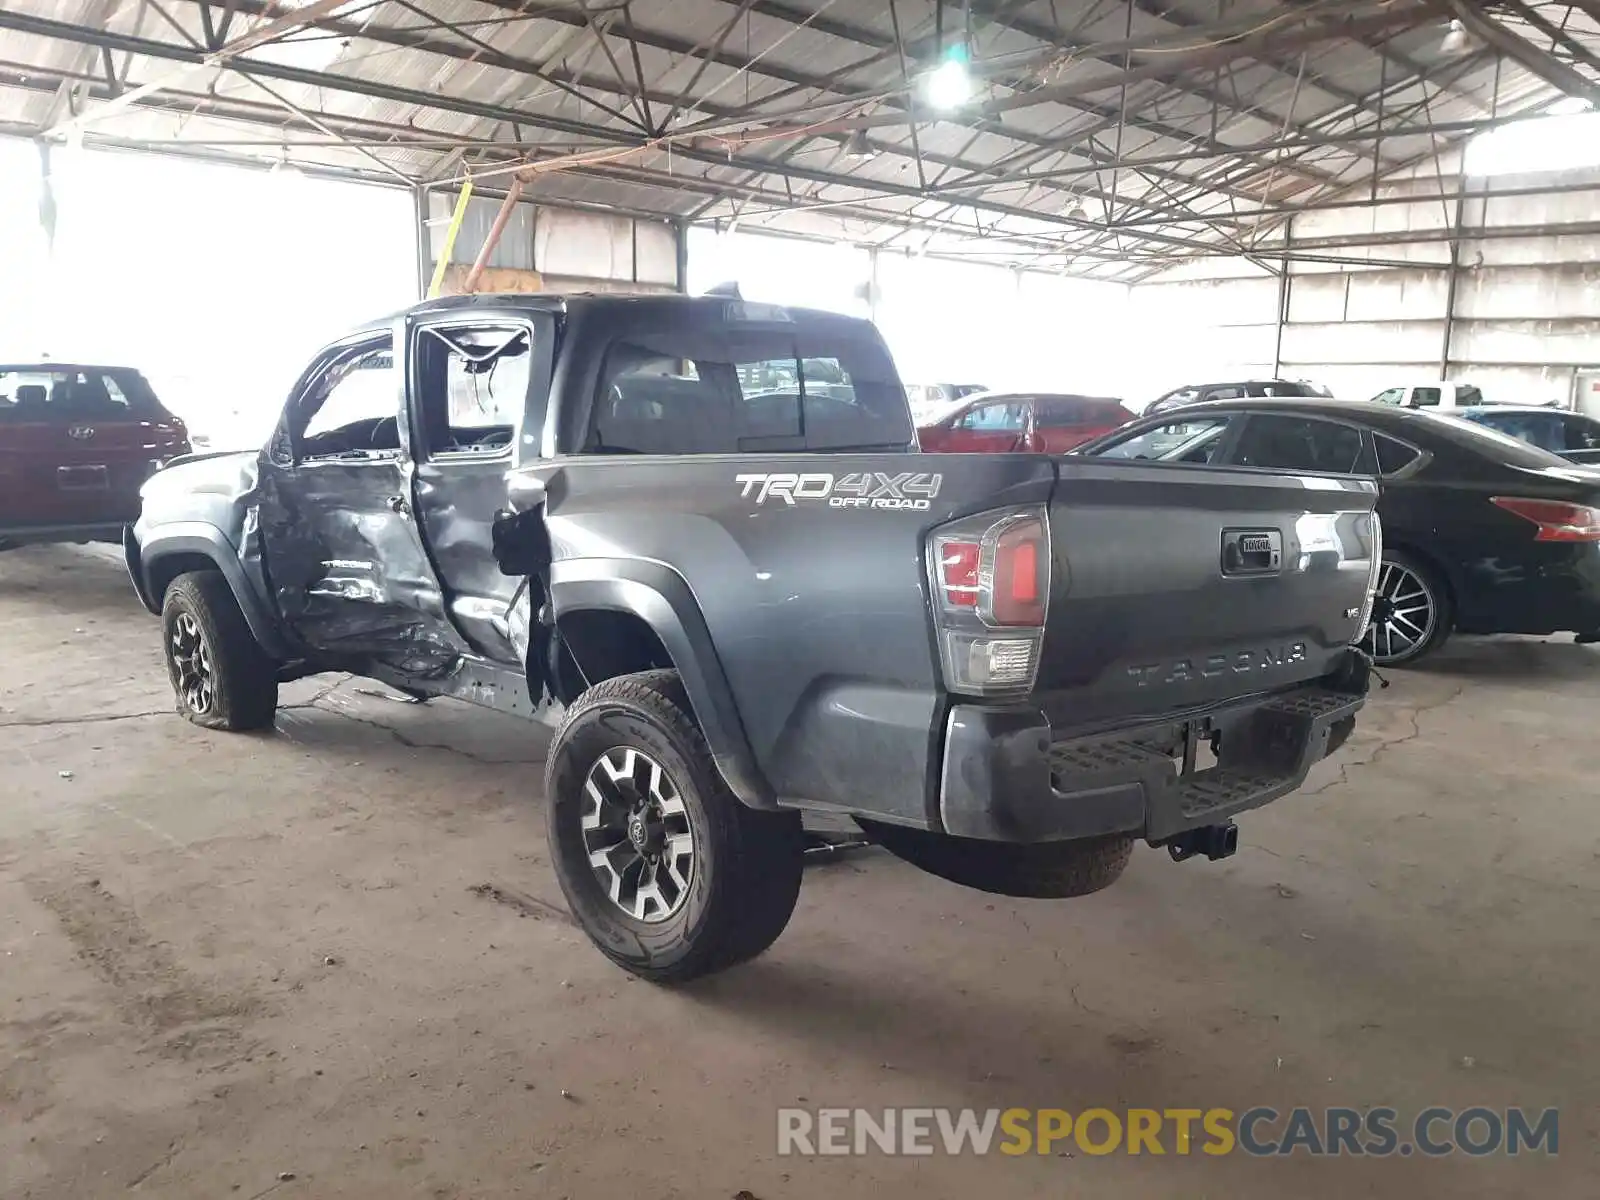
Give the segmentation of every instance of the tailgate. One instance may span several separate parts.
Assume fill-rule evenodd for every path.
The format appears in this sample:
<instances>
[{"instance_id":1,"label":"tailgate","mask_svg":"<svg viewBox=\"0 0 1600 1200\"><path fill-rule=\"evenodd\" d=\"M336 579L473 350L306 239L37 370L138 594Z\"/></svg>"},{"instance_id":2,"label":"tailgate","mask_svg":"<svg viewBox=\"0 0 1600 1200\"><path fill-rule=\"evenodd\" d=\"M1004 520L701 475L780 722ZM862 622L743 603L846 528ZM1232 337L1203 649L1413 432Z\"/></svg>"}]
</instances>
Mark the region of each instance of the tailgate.
<instances>
[{"instance_id":1,"label":"tailgate","mask_svg":"<svg viewBox=\"0 0 1600 1200\"><path fill-rule=\"evenodd\" d=\"M139 510L138 490L153 471L155 463L177 452L172 435L150 422L126 419L26 421L13 417L0 422L0 517L11 526L66 524L131 519Z\"/></svg>"},{"instance_id":2,"label":"tailgate","mask_svg":"<svg viewBox=\"0 0 1600 1200\"><path fill-rule=\"evenodd\" d=\"M1038 698L1057 730L1093 728L1210 705L1235 697L1281 689L1325 675L1356 636L1379 544L1373 511L1378 491L1370 479L1072 459L1058 460L1059 476L1050 504L1050 529L1055 571L1037 681Z\"/></svg>"}]
</instances>

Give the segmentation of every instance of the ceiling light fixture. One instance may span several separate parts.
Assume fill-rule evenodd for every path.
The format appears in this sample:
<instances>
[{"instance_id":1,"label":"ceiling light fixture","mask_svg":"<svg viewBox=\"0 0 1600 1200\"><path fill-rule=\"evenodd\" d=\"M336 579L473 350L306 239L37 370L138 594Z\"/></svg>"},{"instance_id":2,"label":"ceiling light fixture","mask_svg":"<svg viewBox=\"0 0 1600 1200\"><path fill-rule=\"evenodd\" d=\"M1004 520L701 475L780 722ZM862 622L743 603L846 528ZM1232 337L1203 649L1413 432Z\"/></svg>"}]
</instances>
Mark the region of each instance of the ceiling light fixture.
<instances>
[{"instance_id":1,"label":"ceiling light fixture","mask_svg":"<svg viewBox=\"0 0 1600 1200\"><path fill-rule=\"evenodd\" d=\"M1465 48L1467 44L1467 34L1465 26L1460 19L1452 19L1439 47L1440 51L1447 54L1456 53Z\"/></svg>"},{"instance_id":2,"label":"ceiling light fixture","mask_svg":"<svg viewBox=\"0 0 1600 1200\"><path fill-rule=\"evenodd\" d=\"M873 159L877 156L878 152L868 139L864 130L855 130L845 141L843 148L843 154L846 159L861 161Z\"/></svg>"},{"instance_id":3,"label":"ceiling light fixture","mask_svg":"<svg viewBox=\"0 0 1600 1200\"><path fill-rule=\"evenodd\" d=\"M974 82L970 67L968 47L959 43L946 51L943 61L927 75L925 89L927 100L936 110L947 111L957 109L969 103L974 93Z\"/></svg>"},{"instance_id":4,"label":"ceiling light fixture","mask_svg":"<svg viewBox=\"0 0 1600 1200\"><path fill-rule=\"evenodd\" d=\"M1080 221L1088 221L1088 214L1086 208L1081 200L1075 199L1066 211L1065 215L1069 220Z\"/></svg>"}]
</instances>

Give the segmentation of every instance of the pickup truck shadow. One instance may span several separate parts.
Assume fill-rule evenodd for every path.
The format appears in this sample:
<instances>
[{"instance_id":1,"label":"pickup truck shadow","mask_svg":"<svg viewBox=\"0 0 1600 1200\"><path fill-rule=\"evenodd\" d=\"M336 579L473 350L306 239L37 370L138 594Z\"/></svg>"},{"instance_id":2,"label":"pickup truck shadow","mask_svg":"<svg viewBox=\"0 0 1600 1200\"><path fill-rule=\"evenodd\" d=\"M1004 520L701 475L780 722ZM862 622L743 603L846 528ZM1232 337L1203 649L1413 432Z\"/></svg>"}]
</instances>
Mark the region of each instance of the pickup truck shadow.
<instances>
[{"instance_id":1,"label":"pickup truck shadow","mask_svg":"<svg viewBox=\"0 0 1600 1200\"><path fill-rule=\"evenodd\" d=\"M535 767L541 777L550 731L542 725L448 699L435 699L423 704L413 703L376 683L350 678L320 677L285 686L274 735L314 751L360 752L372 764L384 767L414 760L417 751L439 752L464 760L462 765Z\"/></svg>"},{"instance_id":2,"label":"pickup truck shadow","mask_svg":"<svg viewBox=\"0 0 1600 1200\"><path fill-rule=\"evenodd\" d=\"M964 930L940 921L931 943L904 926L889 932L883 954L871 953L856 939L828 954L814 935L800 948L781 941L771 955L689 988L722 1021L806 1045L840 1062L860 1063L824 1095L787 1098L805 1108L820 1104L1049 1105L1070 1109L1183 1102L1245 1110L1290 1086L1342 1082L1357 1072L1372 1085L1402 1093L1421 1075L1448 1073L1459 1046L1500 1046L1520 1077L1550 1079L1579 1072L1554 1064L1577 1016L1563 1015L1548 989L1529 997L1512 981L1475 967L1437 973L1438 962L1396 926L1381 930L1343 918L1337 904L1317 913L1317 944L1280 925L1259 888L1218 876L1190 889L1126 882L1109 894L1102 913L1079 918L1156 926L1171 919L1175 895L1210 913L1192 944L1221 950L1222 963L1258 962L1244 980L1214 970L1216 963L1172 947L1152 976L1152 959L1091 937L1083 957L1052 965L1052 943L1082 940L1025 907L1036 938L1012 922L986 920L981 902L965 907ZM1011 958L1003 986L958 963L967 954L990 965ZM1334 995L1342 1010L1330 1025L1303 1016ZM1386 977L1363 979L1352 963L1383 963ZM937 946L948 973L915 948ZM1520 1023L1531 1032L1507 1042L1506 1027ZM1429 995L1427 1005L1407 1004L1406 996Z\"/></svg>"},{"instance_id":3,"label":"pickup truck shadow","mask_svg":"<svg viewBox=\"0 0 1600 1200\"><path fill-rule=\"evenodd\" d=\"M128 575L121 548L107 544L30 546L0 551L0 599L23 609L32 609L58 616L96 616L113 614L144 613Z\"/></svg>"},{"instance_id":4,"label":"pickup truck shadow","mask_svg":"<svg viewBox=\"0 0 1600 1200\"><path fill-rule=\"evenodd\" d=\"M1463 635L1451 639L1437 652L1412 667L1402 668L1408 672L1457 678L1514 682L1582 681L1592 679L1600 665L1600 649L1576 645L1570 636L1543 638L1512 636L1472 637Z\"/></svg>"},{"instance_id":5,"label":"pickup truck shadow","mask_svg":"<svg viewBox=\"0 0 1600 1200\"><path fill-rule=\"evenodd\" d=\"M316 752L361 753L364 762L384 768L413 762L417 751L436 752L463 760L458 766L529 767L540 783L551 731L545 726L442 698L420 705L373 682L345 677L317 677L286 686L274 730L269 734ZM869 849L856 826L846 817L830 814L807 814L805 825L809 834L807 866L825 868L854 861Z\"/></svg>"},{"instance_id":6,"label":"pickup truck shadow","mask_svg":"<svg viewBox=\"0 0 1600 1200\"><path fill-rule=\"evenodd\" d=\"M817 1103L930 1103L1005 1108L1015 1104L1041 1104L1077 1110L1105 1105L1118 1096L1181 1096L1192 1082L1198 1064L1115 1014L1082 1009L1067 988L1026 986L1017 990L957 986L921 971L885 970L886 963L850 955L837 964L814 953L784 955L782 941L772 956L689 986L699 1002L722 1013L726 1020L828 1049L842 1061L853 1060L884 1082L860 1085L855 1101L843 1083L839 1094L790 1098L804 1106ZM924 1099L883 1100L883 1088L900 1093L907 1087L928 1089Z\"/></svg>"}]
</instances>

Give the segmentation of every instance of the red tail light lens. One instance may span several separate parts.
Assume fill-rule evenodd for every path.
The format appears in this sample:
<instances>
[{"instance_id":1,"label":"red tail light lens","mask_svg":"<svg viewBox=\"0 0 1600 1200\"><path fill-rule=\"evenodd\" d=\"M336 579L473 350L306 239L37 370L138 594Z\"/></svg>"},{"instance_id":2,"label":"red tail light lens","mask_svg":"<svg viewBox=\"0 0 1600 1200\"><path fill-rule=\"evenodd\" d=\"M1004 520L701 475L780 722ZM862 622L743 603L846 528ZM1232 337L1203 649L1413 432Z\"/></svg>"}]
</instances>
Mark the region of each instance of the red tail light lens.
<instances>
[{"instance_id":1,"label":"red tail light lens","mask_svg":"<svg viewBox=\"0 0 1600 1200\"><path fill-rule=\"evenodd\" d=\"M1034 686L1041 659L1047 605L1051 587L1052 556L1047 511L1041 506L1020 506L972 514L935 530L927 543L926 568L932 593L942 675L947 689L959 695L996 696L1026 693Z\"/></svg>"},{"instance_id":2,"label":"red tail light lens","mask_svg":"<svg viewBox=\"0 0 1600 1200\"><path fill-rule=\"evenodd\" d=\"M1556 542L1600 542L1600 509L1568 502L1526 498L1491 497L1491 503L1538 526L1534 540Z\"/></svg>"},{"instance_id":3,"label":"red tail light lens","mask_svg":"<svg viewBox=\"0 0 1600 1200\"><path fill-rule=\"evenodd\" d=\"M938 545L940 572L946 603L954 607L976 608L980 590L980 569L983 547L978 541L941 540Z\"/></svg>"},{"instance_id":4,"label":"red tail light lens","mask_svg":"<svg viewBox=\"0 0 1600 1200\"><path fill-rule=\"evenodd\" d=\"M994 580L990 606L994 623L1004 626L1038 626L1043 624L1045 613L1042 577L1044 531L1040 522L1029 519L1006 528L995 541Z\"/></svg>"}]
</instances>

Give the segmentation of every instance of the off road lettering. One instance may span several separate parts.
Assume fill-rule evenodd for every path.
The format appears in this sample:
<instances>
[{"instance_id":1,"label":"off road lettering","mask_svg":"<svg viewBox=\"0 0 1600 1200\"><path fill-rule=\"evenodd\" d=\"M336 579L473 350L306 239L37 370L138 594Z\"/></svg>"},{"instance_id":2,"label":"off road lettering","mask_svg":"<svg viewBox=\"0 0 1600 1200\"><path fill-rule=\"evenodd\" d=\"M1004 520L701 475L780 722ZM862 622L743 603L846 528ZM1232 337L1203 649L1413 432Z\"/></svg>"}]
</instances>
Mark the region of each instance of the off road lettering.
<instances>
[{"instance_id":1,"label":"off road lettering","mask_svg":"<svg viewBox=\"0 0 1600 1200\"><path fill-rule=\"evenodd\" d=\"M838 477L824 473L793 474L789 473L735 475L735 482L741 485L741 498L753 500L758 505L779 501L790 507L802 501L824 502L832 508L902 511L928 511L942 486L942 475L918 472L888 473L848 473Z\"/></svg>"}]
</instances>

